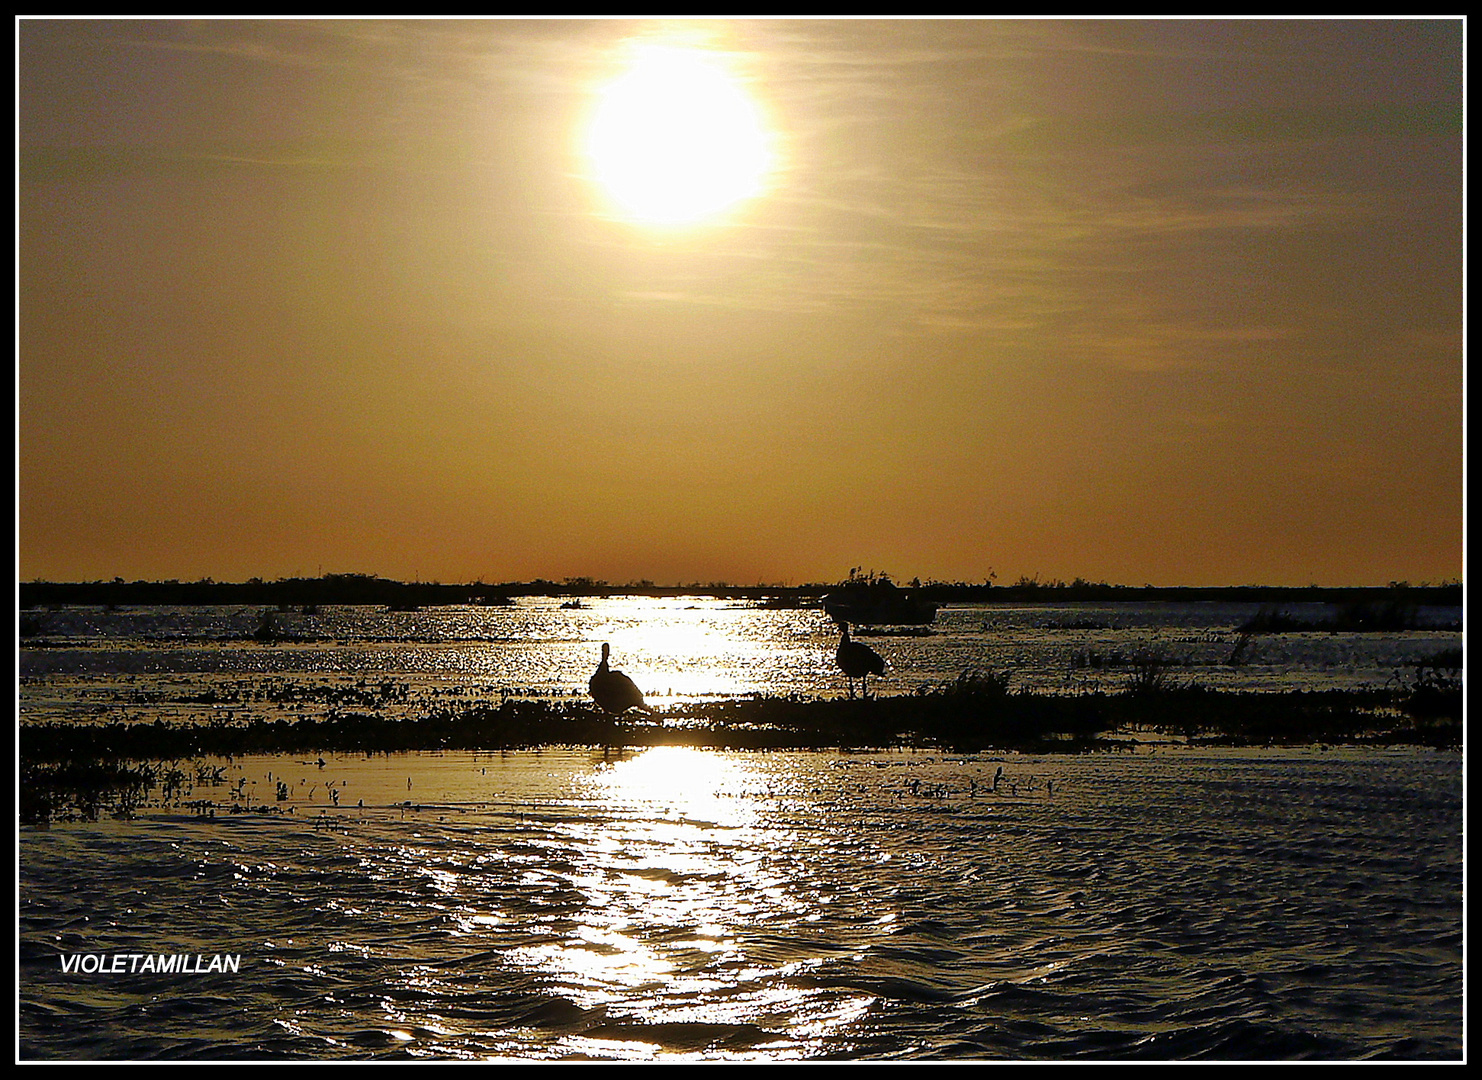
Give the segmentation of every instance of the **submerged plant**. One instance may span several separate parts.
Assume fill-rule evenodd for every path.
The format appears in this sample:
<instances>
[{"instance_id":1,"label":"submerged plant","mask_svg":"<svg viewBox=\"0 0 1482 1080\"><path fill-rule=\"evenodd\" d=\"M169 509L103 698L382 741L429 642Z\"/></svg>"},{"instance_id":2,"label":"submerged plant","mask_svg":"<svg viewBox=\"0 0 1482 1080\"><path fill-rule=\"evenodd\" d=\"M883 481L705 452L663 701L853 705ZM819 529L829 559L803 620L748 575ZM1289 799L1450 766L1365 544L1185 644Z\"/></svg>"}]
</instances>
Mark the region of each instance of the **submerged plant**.
<instances>
[{"instance_id":1,"label":"submerged plant","mask_svg":"<svg viewBox=\"0 0 1482 1080\"><path fill-rule=\"evenodd\" d=\"M273 609L269 608L263 610L259 623L251 636L256 640L268 644L276 642L281 636Z\"/></svg>"},{"instance_id":2,"label":"submerged plant","mask_svg":"<svg viewBox=\"0 0 1482 1080\"><path fill-rule=\"evenodd\" d=\"M969 668L960 673L955 680L943 682L933 686L924 684L917 691L918 696L927 695L943 695L951 697L1004 697L1008 695L1011 675L986 669Z\"/></svg>"},{"instance_id":3,"label":"submerged plant","mask_svg":"<svg viewBox=\"0 0 1482 1080\"><path fill-rule=\"evenodd\" d=\"M1185 684L1175 679L1170 672L1171 662L1166 656L1149 651L1141 653L1133 659L1130 672L1126 680L1125 691L1132 696L1151 696L1188 688Z\"/></svg>"},{"instance_id":4,"label":"submerged plant","mask_svg":"<svg viewBox=\"0 0 1482 1080\"><path fill-rule=\"evenodd\" d=\"M102 760L69 760L49 763L23 762L20 771L20 819L23 824L43 825L55 819L94 821L104 812L123 818L131 817L158 778L158 771L150 764Z\"/></svg>"},{"instance_id":5,"label":"submerged plant","mask_svg":"<svg viewBox=\"0 0 1482 1080\"><path fill-rule=\"evenodd\" d=\"M1253 634L1248 631L1241 631L1235 645L1226 660L1227 667L1240 667L1248 661L1247 651L1252 641Z\"/></svg>"},{"instance_id":6,"label":"submerged plant","mask_svg":"<svg viewBox=\"0 0 1482 1080\"><path fill-rule=\"evenodd\" d=\"M1238 631L1244 638L1254 634L1266 634L1312 630L1324 628L1324 624L1298 617L1271 605L1263 605L1258 612L1238 627Z\"/></svg>"},{"instance_id":7,"label":"submerged plant","mask_svg":"<svg viewBox=\"0 0 1482 1080\"><path fill-rule=\"evenodd\" d=\"M1420 720L1460 720L1462 715L1464 680L1461 648L1442 651L1416 664L1414 677L1408 684L1400 680L1403 690L1403 706L1408 713Z\"/></svg>"}]
</instances>

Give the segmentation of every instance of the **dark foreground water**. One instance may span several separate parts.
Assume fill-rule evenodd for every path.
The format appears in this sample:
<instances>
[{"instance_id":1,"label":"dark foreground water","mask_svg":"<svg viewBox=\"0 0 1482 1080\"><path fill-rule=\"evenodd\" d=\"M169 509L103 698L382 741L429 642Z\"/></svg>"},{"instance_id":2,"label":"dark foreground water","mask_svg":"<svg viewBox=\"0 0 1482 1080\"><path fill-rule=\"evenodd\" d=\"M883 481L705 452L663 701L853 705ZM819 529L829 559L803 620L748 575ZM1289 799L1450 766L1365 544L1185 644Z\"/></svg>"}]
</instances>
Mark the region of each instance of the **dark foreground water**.
<instances>
[{"instance_id":1,"label":"dark foreground water","mask_svg":"<svg viewBox=\"0 0 1482 1080\"><path fill-rule=\"evenodd\" d=\"M1135 752L1074 757L719 752L662 748L616 757L576 751L234 761L194 796L224 804L229 789L272 810L198 817L184 792L127 820L20 830L20 1057L29 1058L697 1060L982 1059L1459 1059L1462 1055L1462 757L1421 750L1203 751L1144 747ZM148 972L149 958L186 954L191 971Z\"/></svg>"}]
</instances>

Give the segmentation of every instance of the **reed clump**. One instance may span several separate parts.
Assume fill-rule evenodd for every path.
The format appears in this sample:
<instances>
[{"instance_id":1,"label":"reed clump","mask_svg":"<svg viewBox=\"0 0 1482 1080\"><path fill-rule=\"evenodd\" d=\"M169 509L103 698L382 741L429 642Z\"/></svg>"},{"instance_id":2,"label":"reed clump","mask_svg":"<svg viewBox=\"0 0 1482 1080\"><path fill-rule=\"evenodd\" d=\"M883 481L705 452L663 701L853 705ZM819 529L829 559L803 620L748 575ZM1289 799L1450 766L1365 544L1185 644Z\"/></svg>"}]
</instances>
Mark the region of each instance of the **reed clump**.
<instances>
[{"instance_id":1,"label":"reed clump","mask_svg":"<svg viewBox=\"0 0 1482 1080\"><path fill-rule=\"evenodd\" d=\"M1172 661L1160 653L1148 651L1138 654L1131 662L1131 670L1126 680L1125 690L1127 694L1141 698L1150 698L1187 688L1187 684L1180 682L1171 673Z\"/></svg>"},{"instance_id":2,"label":"reed clump","mask_svg":"<svg viewBox=\"0 0 1482 1080\"><path fill-rule=\"evenodd\" d=\"M70 760L42 762L23 760L19 771L19 814L22 824L39 824L54 820L96 821L104 814L121 818L131 817L146 795L161 779L159 768L148 763L112 760Z\"/></svg>"},{"instance_id":3,"label":"reed clump","mask_svg":"<svg viewBox=\"0 0 1482 1080\"><path fill-rule=\"evenodd\" d=\"M1413 678L1401 681L1406 711L1420 720L1431 723L1453 721L1459 725L1463 706L1463 653L1461 648L1441 651L1416 665Z\"/></svg>"}]
</instances>

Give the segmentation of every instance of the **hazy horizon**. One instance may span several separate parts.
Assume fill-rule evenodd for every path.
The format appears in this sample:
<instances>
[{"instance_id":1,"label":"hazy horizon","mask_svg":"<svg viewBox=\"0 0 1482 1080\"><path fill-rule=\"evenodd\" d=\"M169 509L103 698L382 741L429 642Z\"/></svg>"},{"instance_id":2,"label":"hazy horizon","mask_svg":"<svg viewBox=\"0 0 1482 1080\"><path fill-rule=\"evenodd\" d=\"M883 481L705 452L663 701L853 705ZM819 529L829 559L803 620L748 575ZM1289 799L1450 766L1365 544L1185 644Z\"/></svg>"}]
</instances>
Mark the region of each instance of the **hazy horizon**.
<instances>
[{"instance_id":1,"label":"hazy horizon","mask_svg":"<svg viewBox=\"0 0 1482 1080\"><path fill-rule=\"evenodd\" d=\"M1172 586L1364 586L1463 579L1463 24L1460 19L152 20L19 18L17 22L17 565L19 581L271 579L361 572L401 581L830 582L863 564L905 581L1058 580Z\"/></svg>"},{"instance_id":2,"label":"hazy horizon","mask_svg":"<svg viewBox=\"0 0 1482 1080\"><path fill-rule=\"evenodd\" d=\"M831 588L848 582L847 574L832 579L747 581L715 579L667 580L640 579L612 580L577 576L555 577L540 576L520 579L403 579L353 571L327 571L310 574L289 574L276 577L257 575L241 579L218 579L213 577L129 579L118 576L68 580L35 578L22 580L17 584L75 586L98 585L191 586L200 585L243 586L353 579L396 585L460 588L503 588L547 585L565 591L585 589L657 589L734 590ZM1026 575L1002 581L995 574L975 579L906 578L885 574L892 583L903 589L920 588L1080 589L1171 590L1258 590L1437 589L1463 586L1462 579L1420 580L1395 578L1370 584L1338 585L1310 582L1299 585L1260 582L1216 583L1164 583L1094 580L1078 576L1067 579Z\"/></svg>"}]
</instances>

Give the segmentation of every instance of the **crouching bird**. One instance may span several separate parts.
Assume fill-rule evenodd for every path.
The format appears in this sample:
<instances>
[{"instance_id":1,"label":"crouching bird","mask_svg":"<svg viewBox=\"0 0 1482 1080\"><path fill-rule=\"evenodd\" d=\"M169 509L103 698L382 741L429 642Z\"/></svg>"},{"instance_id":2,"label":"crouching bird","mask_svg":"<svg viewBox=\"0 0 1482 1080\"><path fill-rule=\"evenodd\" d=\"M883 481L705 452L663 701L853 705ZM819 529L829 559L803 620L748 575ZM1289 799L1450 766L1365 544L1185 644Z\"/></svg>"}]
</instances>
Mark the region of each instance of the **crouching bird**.
<instances>
[{"instance_id":1,"label":"crouching bird","mask_svg":"<svg viewBox=\"0 0 1482 1080\"><path fill-rule=\"evenodd\" d=\"M836 620L841 629L842 635L835 656L837 666L845 673L849 681L849 697L854 697L853 680L856 676L861 679L861 693L867 698L867 678L869 674L882 675L887 662L869 646L850 640L848 623L842 620Z\"/></svg>"},{"instance_id":2,"label":"crouching bird","mask_svg":"<svg viewBox=\"0 0 1482 1080\"><path fill-rule=\"evenodd\" d=\"M651 711L644 701L643 695L631 678L621 672L609 668L610 645L605 642L602 646L602 660L589 681L589 693L600 708L609 713L618 715L635 708L646 712Z\"/></svg>"}]
</instances>

